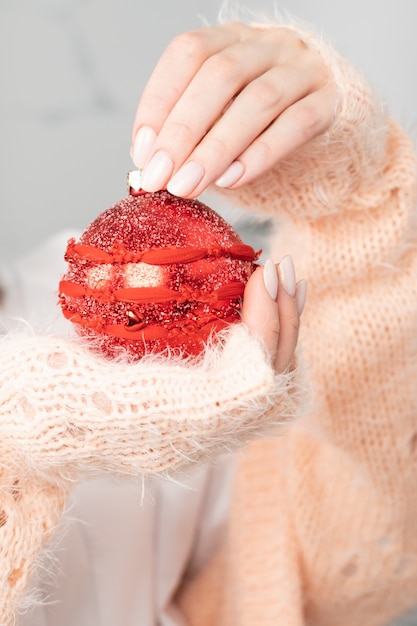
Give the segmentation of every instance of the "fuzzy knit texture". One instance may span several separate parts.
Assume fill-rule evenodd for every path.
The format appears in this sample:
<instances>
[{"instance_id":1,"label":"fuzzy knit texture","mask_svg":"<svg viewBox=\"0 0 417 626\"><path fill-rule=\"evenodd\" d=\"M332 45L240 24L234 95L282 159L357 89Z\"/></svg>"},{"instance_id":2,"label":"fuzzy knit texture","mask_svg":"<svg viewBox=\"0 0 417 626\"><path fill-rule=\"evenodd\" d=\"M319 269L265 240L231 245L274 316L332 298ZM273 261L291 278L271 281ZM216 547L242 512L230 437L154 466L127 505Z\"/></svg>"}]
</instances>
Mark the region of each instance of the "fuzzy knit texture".
<instances>
[{"instance_id":1,"label":"fuzzy knit texture","mask_svg":"<svg viewBox=\"0 0 417 626\"><path fill-rule=\"evenodd\" d=\"M309 294L300 337L313 397L307 416L293 425L285 437L251 443L245 456L238 460L227 539L221 549L201 571L190 573L177 598L192 626L381 626L417 605L417 311L416 160L411 141L395 123L386 117L361 77L326 44L300 31L301 38L321 52L340 91L341 103L332 128L250 185L224 195L238 204L275 220L276 228L270 244L276 261L291 252L299 275L309 280Z\"/></svg>"},{"instance_id":2,"label":"fuzzy knit texture","mask_svg":"<svg viewBox=\"0 0 417 626\"><path fill-rule=\"evenodd\" d=\"M10 333L0 339L0 410L1 414L0 427L0 625L13 624L38 554L57 526L71 486L76 480L105 473L130 476L151 475L180 478L189 466L214 458L220 452L240 448L250 438L274 433L297 414L303 389L295 371L276 376L266 359L263 347L242 325L236 325L222 335L223 341L215 346L209 346L203 356L193 362L151 355L137 362L108 360L90 351L82 341Z\"/></svg>"},{"instance_id":3,"label":"fuzzy knit texture","mask_svg":"<svg viewBox=\"0 0 417 626\"><path fill-rule=\"evenodd\" d=\"M417 331L416 162L410 140L378 107L360 77L326 45L301 32L303 38L322 53L343 97L332 129L254 183L226 196L251 210L273 217L277 225L271 246L277 260L289 252L293 255L299 275L309 279L309 297L300 336L312 396L304 417L288 427L284 437L256 440L238 460L227 540L203 569L188 573L177 599L191 626L353 626L380 626L417 603L417 494ZM157 363L104 365L76 345L49 338L6 338L0 349L2 379L0 435L1 466L0 519L0 624L12 624L15 609L35 557L55 526L72 481L90 472L167 473L263 433L269 422L285 421L301 410L299 389L292 377L273 377L260 347L238 326L213 358L211 350L205 365L193 367ZM186 389L199 391L187 399Z\"/></svg>"}]
</instances>

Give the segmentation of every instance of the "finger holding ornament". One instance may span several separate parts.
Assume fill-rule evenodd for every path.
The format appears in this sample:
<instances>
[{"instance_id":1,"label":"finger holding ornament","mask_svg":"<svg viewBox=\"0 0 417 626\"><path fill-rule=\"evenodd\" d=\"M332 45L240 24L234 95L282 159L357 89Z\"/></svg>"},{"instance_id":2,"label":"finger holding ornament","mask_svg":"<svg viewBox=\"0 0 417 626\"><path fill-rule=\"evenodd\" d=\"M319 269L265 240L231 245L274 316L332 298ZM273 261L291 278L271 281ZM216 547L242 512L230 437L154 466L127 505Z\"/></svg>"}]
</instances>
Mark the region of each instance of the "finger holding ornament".
<instances>
[{"instance_id":1,"label":"finger holding ornament","mask_svg":"<svg viewBox=\"0 0 417 626\"><path fill-rule=\"evenodd\" d=\"M301 317L305 305L307 293L307 281L304 279L296 282L296 276L293 262L290 256L285 256L278 265L279 284L277 300L279 315L279 329L278 343L275 361L275 369L278 374L290 368L294 361L294 356L298 340Z\"/></svg>"},{"instance_id":2,"label":"finger holding ornament","mask_svg":"<svg viewBox=\"0 0 417 626\"><path fill-rule=\"evenodd\" d=\"M171 66L167 55L163 55L145 90L139 105L134 127L132 156L137 167L144 168L143 189L153 191L167 186L171 193L185 197L195 197L216 180L223 187L239 186L263 172L300 145L326 130L333 120L336 95L334 88L322 89L328 82L328 76L320 56L301 42L296 33L285 28L260 29L238 24L227 24L221 27L204 30L204 36L189 33L176 40L184 43L190 35L200 37L199 44L206 47L208 55L197 54L193 65L188 68L188 83L181 77L175 98L172 78L164 81ZM154 106L155 93L159 90L159 99L166 102L163 109ZM187 60L185 45L177 47L177 55ZM287 118L298 122L286 125L285 119L294 106L294 113Z\"/></svg>"},{"instance_id":3,"label":"finger holding ornament","mask_svg":"<svg viewBox=\"0 0 417 626\"><path fill-rule=\"evenodd\" d=\"M174 108L183 97L188 86L206 60L238 40L238 34L231 29L220 27L218 28L203 28L183 33L174 38L167 47L157 63L146 85L138 105L133 126L131 155L134 163L138 169L143 169L154 151L154 145L158 135Z\"/></svg>"},{"instance_id":4,"label":"finger holding ornament","mask_svg":"<svg viewBox=\"0 0 417 626\"><path fill-rule=\"evenodd\" d=\"M282 112L230 165L215 182L218 187L234 189L251 182L263 174L269 169L311 140L327 131L334 117L337 96L335 87L329 83L319 90L307 95Z\"/></svg>"},{"instance_id":5,"label":"finger holding ornament","mask_svg":"<svg viewBox=\"0 0 417 626\"><path fill-rule=\"evenodd\" d=\"M289 368L293 360L298 338L300 320L306 300L307 284L305 280L295 283L295 272L292 260L288 255L276 266L270 258L263 267L258 267L252 275L247 284L245 291L242 312L242 321L248 328L251 333L259 337L265 347L277 374L281 373Z\"/></svg>"}]
</instances>

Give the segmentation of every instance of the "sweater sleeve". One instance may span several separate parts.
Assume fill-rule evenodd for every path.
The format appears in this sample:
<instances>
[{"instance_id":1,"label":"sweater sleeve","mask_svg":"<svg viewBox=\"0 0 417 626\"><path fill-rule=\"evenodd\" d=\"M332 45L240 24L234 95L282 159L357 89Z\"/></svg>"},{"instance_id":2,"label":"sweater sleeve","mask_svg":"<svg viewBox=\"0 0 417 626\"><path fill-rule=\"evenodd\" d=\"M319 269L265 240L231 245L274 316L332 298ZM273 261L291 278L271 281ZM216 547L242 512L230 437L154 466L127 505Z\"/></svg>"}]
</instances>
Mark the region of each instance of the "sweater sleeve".
<instances>
[{"instance_id":1,"label":"sweater sleeve","mask_svg":"<svg viewBox=\"0 0 417 626\"><path fill-rule=\"evenodd\" d=\"M88 351L82 343L48 336L20 336L12 333L0 339L0 459L0 561L0 623L8 626L14 623L17 607L21 606L29 576L39 553L59 521L72 480L104 472L122 475L148 475L177 476L193 464L214 458L217 454L243 446L248 439L274 432L298 413L301 387L296 381L294 372L276 376L268 363L262 346L241 324L224 333L222 345L209 346L201 361L189 363L154 357L134 363L109 361Z\"/></svg>"},{"instance_id":2,"label":"sweater sleeve","mask_svg":"<svg viewBox=\"0 0 417 626\"><path fill-rule=\"evenodd\" d=\"M365 79L332 46L303 30L291 26L307 44L318 51L328 67L329 77L338 87L340 99L333 123L328 132L307 143L286 159L279 162L255 181L236 190L215 190L232 202L250 211L276 218L276 228L271 242L272 254L278 260L288 253L293 255L298 275L308 278L311 289L324 293L343 278L344 283L360 280L364 274L395 264L405 249L410 247L415 229L415 205L417 193L415 152L411 140L378 102Z\"/></svg>"},{"instance_id":3,"label":"sweater sleeve","mask_svg":"<svg viewBox=\"0 0 417 626\"><path fill-rule=\"evenodd\" d=\"M298 395L293 373L275 376L257 339L250 336L243 325L237 325L224 335L225 340L222 346L209 348L199 364L182 365L179 361L167 360L154 356L135 363L112 362L90 352L82 344L51 337L5 337L0 343L0 368L2 379L0 394L0 408L1 412L0 441L1 458L18 471L25 468L59 482L59 475L74 479L86 474L106 471L123 474L169 474L197 461L205 461L220 453L241 446L249 439L291 419L298 411Z\"/></svg>"},{"instance_id":4,"label":"sweater sleeve","mask_svg":"<svg viewBox=\"0 0 417 626\"><path fill-rule=\"evenodd\" d=\"M222 557L184 587L185 611L191 624L230 624L238 614L243 624L303 626L309 624L346 626L350 624L385 624L416 605L417 571L417 500L415 496L417 469L417 314L416 159L410 138L378 106L361 77L327 45L300 32L300 36L321 53L340 89L342 102L330 132L308 144L256 181L226 195L241 206L273 217L275 226L270 244L276 261L289 252L294 258L298 275L309 279L309 296L299 334L313 398L306 415L289 430L288 436L268 442L254 442L244 458L239 458L228 534Z\"/></svg>"}]
</instances>

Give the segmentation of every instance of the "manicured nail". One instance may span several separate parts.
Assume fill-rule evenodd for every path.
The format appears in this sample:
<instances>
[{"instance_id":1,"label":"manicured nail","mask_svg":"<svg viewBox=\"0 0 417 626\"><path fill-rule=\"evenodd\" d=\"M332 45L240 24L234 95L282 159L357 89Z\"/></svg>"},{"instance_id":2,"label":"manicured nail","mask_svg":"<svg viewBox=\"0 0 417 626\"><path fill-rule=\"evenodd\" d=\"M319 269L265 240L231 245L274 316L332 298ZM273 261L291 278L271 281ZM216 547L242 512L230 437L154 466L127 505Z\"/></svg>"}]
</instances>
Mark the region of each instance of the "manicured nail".
<instances>
[{"instance_id":1,"label":"manicured nail","mask_svg":"<svg viewBox=\"0 0 417 626\"><path fill-rule=\"evenodd\" d=\"M274 263L271 259L267 259L264 265L263 270L263 276L265 287L268 293L273 300L276 300L277 295L278 291L278 278L276 268Z\"/></svg>"},{"instance_id":2,"label":"manicured nail","mask_svg":"<svg viewBox=\"0 0 417 626\"><path fill-rule=\"evenodd\" d=\"M293 262L291 256L287 255L289 256L284 257L279 264L279 270L280 282L289 296L294 297L296 290L296 283L295 270Z\"/></svg>"},{"instance_id":3,"label":"manicured nail","mask_svg":"<svg viewBox=\"0 0 417 626\"><path fill-rule=\"evenodd\" d=\"M178 170L178 171L167 185L167 190L174 195L181 196L185 196L191 193L204 176L204 170L202 166L196 162L190 161Z\"/></svg>"},{"instance_id":4,"label":"manicured nail","mask_svg":"<svg viewBox=\"0 0 417 626\"><path fill-rule=\"evenodd\" d=\"M308 284L306 279L302 279L297 283L295 296L296 298L298 316L300 317L302 315L306 301Z\"/></svg>"},{"instance_id":5,"label":"manicured nail","mask_svg":"<svg viewBox=\"0 0 417 626\"><path fill-rule=\"evenodd\" d=\"M156 132L150 127L144 125L138 132L134 141L131 152L131 156L134 163L138 169L143 169L148 161L157 138Z\"/></svg>"},{"instance_id":6,"label":"manicured nail","mask_svg":"<svg viewBox=\"0 0 417 626\"><path fill-rule=\"evenodd\" d=\"M161 150L154 155L144 170L141 182L142 189L149 192L157 191L164 188L171 175L174 165L172 159L166 152Z\"/></svg>"},{"instance_id":7,"label":"manicured nail","mask_svg":"<svg viewBox=\"0 0 417 626\"><path fill-rule=\"evenodd\" d=\"M244 172L244 168L241 162L235 160L227 169L215 182L217 186L225 188L230 187L240 179Z\"/></svg>"}]
</instances>

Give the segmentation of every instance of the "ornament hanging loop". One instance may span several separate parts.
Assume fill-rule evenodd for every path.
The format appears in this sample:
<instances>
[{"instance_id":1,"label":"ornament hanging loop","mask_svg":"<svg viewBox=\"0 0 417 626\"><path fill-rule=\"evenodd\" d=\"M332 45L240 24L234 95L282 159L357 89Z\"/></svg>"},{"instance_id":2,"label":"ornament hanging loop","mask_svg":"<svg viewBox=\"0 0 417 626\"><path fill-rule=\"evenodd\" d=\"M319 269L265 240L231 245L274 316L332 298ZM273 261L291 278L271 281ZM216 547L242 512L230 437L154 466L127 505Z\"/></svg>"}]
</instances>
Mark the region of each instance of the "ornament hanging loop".
<instances>
[{"instance_id":1,"label":"ornament hanging loop","mask_svg":"<svg viewBox=\"0 0 417 626\"><path fill-rule=\"evenodd\" d=\"M141 182L143 174L143 169L139 169L137 170L133 170L128 172L126 181L128 194L134 196L144 193L141 186Z\"/></svg>"}]
</instances>

